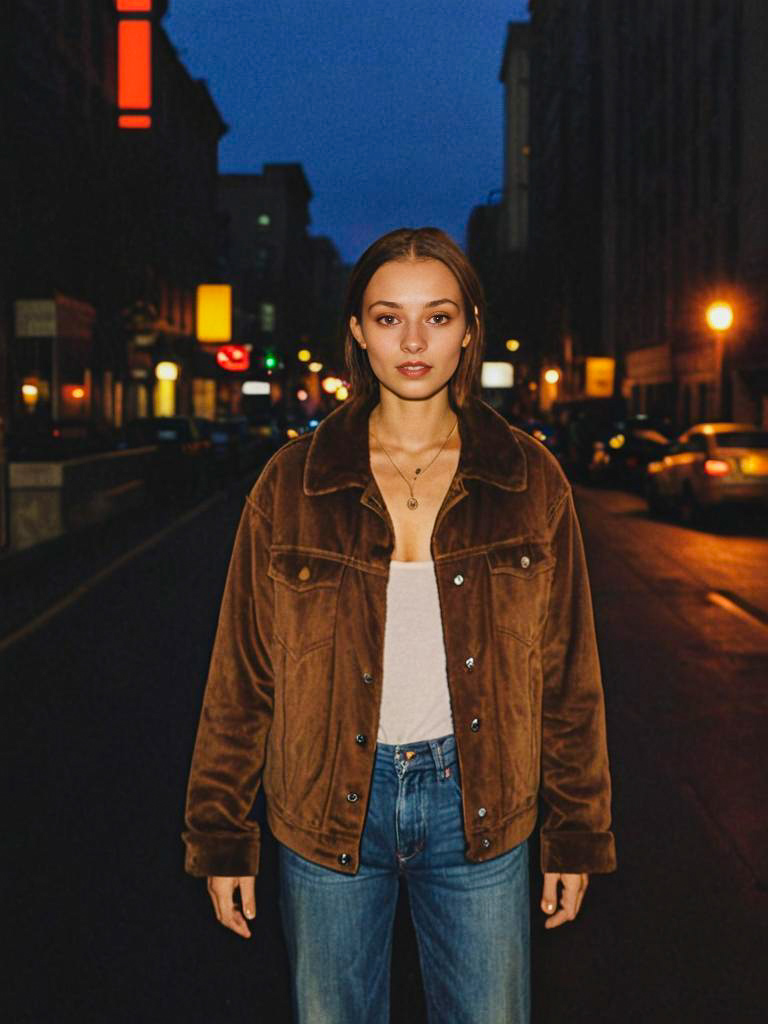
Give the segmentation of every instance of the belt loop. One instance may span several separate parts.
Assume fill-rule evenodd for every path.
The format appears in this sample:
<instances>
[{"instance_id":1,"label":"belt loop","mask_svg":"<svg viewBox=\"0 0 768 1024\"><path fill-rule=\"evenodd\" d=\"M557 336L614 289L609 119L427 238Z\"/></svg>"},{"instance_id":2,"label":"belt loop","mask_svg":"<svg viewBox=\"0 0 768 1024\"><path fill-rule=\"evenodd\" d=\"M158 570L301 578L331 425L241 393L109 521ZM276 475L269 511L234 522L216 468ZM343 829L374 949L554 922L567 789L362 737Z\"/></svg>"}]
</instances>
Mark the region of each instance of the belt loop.
<instances>
[{"instance_id":1,"label":"belt loop","mask_svg":"<svg viewBox=\"0 0 768 1024\"><path fill-rule=\"evenodd\" d=\"M444 775L444 764L442 748L440 743L437 739L430 742L430 747L435 764L437 776L438 779Z\"/></svg>"}]
</instances>

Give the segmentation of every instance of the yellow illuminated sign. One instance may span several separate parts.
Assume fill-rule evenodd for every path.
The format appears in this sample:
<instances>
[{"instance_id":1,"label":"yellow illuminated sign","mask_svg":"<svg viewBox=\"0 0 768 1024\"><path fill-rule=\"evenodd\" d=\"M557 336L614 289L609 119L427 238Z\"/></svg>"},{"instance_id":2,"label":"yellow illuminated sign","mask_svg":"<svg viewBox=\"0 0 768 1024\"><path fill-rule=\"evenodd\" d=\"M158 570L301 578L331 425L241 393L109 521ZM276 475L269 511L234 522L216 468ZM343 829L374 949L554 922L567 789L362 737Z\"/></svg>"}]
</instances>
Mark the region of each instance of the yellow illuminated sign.
<instances>
[{"instance_id":1,"label":"yellow illuminated sign","mask_svg":"<svg viewBox=\"0 0 768 1024\"><path fill-rule=\"evenodd\" d=\"M232 303L231 286L224 284L206 284L197 286L197 338L199 342L226 343L231 341L232 329Z\"/></svg>"}]
</instances>

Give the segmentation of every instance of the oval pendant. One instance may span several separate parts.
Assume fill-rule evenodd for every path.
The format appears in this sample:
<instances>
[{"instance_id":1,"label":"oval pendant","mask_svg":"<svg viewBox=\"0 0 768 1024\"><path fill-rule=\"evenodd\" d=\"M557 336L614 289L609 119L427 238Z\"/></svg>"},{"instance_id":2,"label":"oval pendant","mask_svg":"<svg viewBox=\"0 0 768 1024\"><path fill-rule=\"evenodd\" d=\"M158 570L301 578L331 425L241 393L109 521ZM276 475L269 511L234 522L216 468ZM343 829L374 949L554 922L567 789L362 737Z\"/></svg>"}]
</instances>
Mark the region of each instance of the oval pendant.
<instances>
[{"instance_id":1,"label":"oval pendant","mask_svg":"<svg viewBox=\"0 0 768 1024\"><path fill-rule=\"evenodd\" d=\"M410 497L407 501L407 507L412 510L418 508L418 501L414 497Z\"/></svg>"}]
</instances>

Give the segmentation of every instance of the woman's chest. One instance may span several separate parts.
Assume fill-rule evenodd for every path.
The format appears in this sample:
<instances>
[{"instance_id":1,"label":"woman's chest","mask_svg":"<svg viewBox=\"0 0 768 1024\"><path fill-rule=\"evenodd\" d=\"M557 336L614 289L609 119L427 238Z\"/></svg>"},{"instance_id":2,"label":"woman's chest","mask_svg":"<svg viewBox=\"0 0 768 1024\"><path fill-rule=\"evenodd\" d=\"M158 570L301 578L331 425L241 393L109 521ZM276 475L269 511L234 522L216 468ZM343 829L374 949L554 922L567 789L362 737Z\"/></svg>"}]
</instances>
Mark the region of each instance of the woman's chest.
<instances>
[{"instance_id":1,"label":"woman's chest","mask_svg":"<svg viewBox=\"0 0 768 1024\"><path fill-rule=\"evenodd\" d=\"M410 480L410 486L390 463L372 454L371 469L387 508L395 532L395 543L392 558L399 561L424 561L431 560L430 542L437 516L458 466L459 452L445 452L445 457L429 468L429 474Z\"/></svg>"}]
</instances>

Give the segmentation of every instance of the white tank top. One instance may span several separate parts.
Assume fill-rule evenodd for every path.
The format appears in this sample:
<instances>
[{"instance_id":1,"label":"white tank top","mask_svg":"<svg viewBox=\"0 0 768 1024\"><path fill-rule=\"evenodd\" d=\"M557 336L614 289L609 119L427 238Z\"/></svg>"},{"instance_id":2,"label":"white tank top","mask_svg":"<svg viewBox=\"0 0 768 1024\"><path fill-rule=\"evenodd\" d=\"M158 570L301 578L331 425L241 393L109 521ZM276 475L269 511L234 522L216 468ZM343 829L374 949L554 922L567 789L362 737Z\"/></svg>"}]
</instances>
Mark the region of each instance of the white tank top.
<instances>
[{"instance_id":1,"label":"white tank top","mask_svg":"<svg viewBox=\"0 0 768 1024\"><path fill-rule=\"evenodd\" d=\"M439 600L433 561L406 562L391 560L388 584L383 662L383 687L380 718L377 741L389 744L405 744L444 736L454 732L447 680L447 671Z\"/></svg>"}]
</instances>

